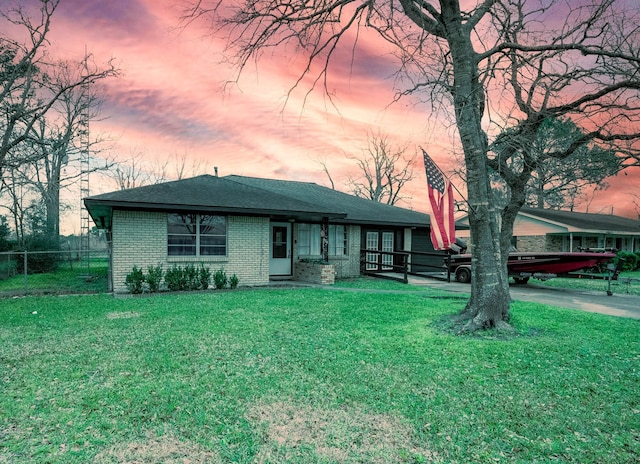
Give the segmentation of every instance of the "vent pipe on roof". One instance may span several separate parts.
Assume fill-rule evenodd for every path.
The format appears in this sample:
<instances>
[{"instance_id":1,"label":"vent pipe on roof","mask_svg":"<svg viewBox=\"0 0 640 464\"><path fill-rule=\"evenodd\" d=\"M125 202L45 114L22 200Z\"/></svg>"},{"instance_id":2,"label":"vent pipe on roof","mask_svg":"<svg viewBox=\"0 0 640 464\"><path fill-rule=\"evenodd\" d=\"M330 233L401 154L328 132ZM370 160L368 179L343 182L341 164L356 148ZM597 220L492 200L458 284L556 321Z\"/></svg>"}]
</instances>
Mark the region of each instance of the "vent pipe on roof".
<instances>
[{"instance_id":1,"label":"vent pipe on roof","mask_svg":"<svg viewBox=\"0 0 640 464\"><path fill-rule=\"evenodd\" d=\"M218 167L216 166L214 166L214 169L215 177L218 177Z\"/></svg>"}]
</instances>

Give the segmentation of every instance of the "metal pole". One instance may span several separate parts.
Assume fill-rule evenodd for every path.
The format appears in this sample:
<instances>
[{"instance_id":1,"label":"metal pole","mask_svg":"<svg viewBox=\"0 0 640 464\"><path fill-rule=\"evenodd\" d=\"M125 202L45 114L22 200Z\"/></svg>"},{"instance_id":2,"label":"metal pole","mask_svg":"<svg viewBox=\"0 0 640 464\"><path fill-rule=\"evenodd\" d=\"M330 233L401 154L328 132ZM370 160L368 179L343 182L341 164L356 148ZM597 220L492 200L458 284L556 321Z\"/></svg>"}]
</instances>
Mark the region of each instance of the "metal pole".
<instances>
[{"instance_id":1,"label":"metal pole","mask_svg":"<svg viewBox=\"0 0 640 464\"><path fill-rule=\"evenodd\" d=\"M407 256L406 254L402 256L403 262L403 270L404 274L403 279L403 281L406 285L408 282L408 263Z\"/></svg>"},{"instance_id":2,"label":"metal pole","mask_svg":"<svg viewBox=\"0 0 640 464\"><path fill-rule=\"evenodd\" d=\"M27 252L25 249L23 256L23 266L24 286L24 292L26 295L28 288L28 283L27 270L28 272L27 263L28 261L27 256Z\"/></svg>"}]
</instances>

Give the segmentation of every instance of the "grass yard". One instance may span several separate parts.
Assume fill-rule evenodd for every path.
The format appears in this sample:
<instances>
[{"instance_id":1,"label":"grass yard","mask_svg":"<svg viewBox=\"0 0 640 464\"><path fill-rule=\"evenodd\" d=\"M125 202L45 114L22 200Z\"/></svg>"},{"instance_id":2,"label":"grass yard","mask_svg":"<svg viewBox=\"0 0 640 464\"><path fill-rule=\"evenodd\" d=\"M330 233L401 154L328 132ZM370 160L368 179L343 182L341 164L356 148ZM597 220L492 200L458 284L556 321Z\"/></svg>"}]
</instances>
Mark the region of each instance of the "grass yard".
<instances>
[{"instance_id":1,"label":"grass yard","mask_svg":"<svg viewBox=\"0 0 640 464\"><path fill-rule=\"evenodd\" d=\"M590 279L560 278L556 278L543 282L543 284L551 287L562 288L581 289L606 292L608 288L608 280ZM622 272L618 280L611 281L611 289L614 294L628 294L640 296L640 271ZM541 283L537 280L531 280L534 282ZM627 279L631 279L629 282Z\"/></svg>"},{"instance_id":2,"label":"grass yard","mask_svg":"<svg viewBox=\"0 0 640 464\"><path fill-rule=\"evenodd\" d=\"M439 319L464 305L464 299L427 290L403 294L330 291L314 289L266 289L118 299L105 295L25 297L0 301L0 463L205 463L398 463L538 462L633 463L640 461L640 321L518 302L513 304L513 321L519 336L482 335L460 338L437 330Z\"/></svg>"},{"instance_id":3,"label":"grass yard","mask_svg":"<svg viewBox=\"0 0 640 464\"><path fill-rule=\"evenodd\" d=\"M32 274L27 274L27 293L44 294L94 293L107 292L107 283L108 263L107 259L92 259L89 271L92 279L87 279L87 268L79 262L70 263L65 261L61 262L55 272ZM18 274L6 279L0 279L0 296L8 294L25 294L25 280L23 274Z\"/></svg>"}]
</instances>

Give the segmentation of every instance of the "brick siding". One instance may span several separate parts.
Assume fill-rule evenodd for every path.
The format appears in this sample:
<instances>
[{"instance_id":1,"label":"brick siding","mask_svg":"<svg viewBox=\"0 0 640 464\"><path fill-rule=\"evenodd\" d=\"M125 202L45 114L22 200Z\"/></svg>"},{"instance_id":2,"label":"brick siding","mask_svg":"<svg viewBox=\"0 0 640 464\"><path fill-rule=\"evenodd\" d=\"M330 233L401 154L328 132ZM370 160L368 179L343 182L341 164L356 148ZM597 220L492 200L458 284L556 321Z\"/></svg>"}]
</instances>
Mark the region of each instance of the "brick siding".
<instances>
[{"instance_id":1,"label":"brick siding","mask_svg":"<svg viewBox=\"0 0 640 464\"><path fill-rule=\"evenodd\" d=\"M563 236L557 236L547 235L545 238L545 251L554 252L559 252L563 251Z\"/></svg>"},{"instance_id":2,"label":"brick siding","mask_svg":"<svg viewBox=\"0 0 640 464\"><path fill-rule=\"evenodd\" d=\"M224 269L229 277L236 273L240 286L266 285L269 281L269 218L259 217L229 216L227 222L227 256L185 257L167 256L167 213L115 210L113 214L112 242L113 288L115 292L126 292L125 280L127 274L131 272L134 265L146 272L149 266L161 265L165 271L175 264L180 266L203 263L205 267L209 267L213 273L219 269Z\"/></svg>"},{"instance_id":3,"label":"brick siding","mask_svg":"<svg viewBox=\"0 0 640 464\"><path fill-rule=\"evenodd\" d=\"M347 226L347 255L339 257L331 256L329 258L329 262L334 265L335 268L336 278L352 278L360 276L360 247L361 235L360 226L351 225Z\"/></svg>"},{"instance_id":4,"label":"brick siding","mask_svg":"<svg viewBox=\"0 0 640 464\"><path fill-rule=\"evenodd\" d=\"M130 211L114 210L112 222L112 259L113 291L118 292L126 291L125 281L126 275L130 273L134 265L146 272L148 266L161 264L166 270L167 244L167 223L166 214L140 211Z\"/></svg>"},{"instance_id":5,"label":"brick siding","mask_svg":"<svg viewBox=\"0 0 640 464\"><path fill-rule=\"evenodd\" d=\"M516 245L517 251L522 252L536 252L551 251L546 249L547 244L545 236L533 235L535 236L518 236L516 240Z\"/></svg>"},{"instance_id":6,"label":"brick siding","mask_svg":"<svg viewBox=\"0 0 640 464\"><path fill-rule=\"evenodd\" d=\"M349 278L358 277L360 273L360 226L354 225L346 225L347 235L347 255L339 256L329 256L329 263L334 266L336 278ZM298 247L298 223L294 223L293 232L293 267L294 279L296 279L296 267L300 259L322 259L321 255L313 256L301 256Z\"/></svg>"},{"instance_id":7,"label":"brick siding","mask_svg":"<svg viewBox=\"0 0 640 464\"><path fill-rule=\"evenodd\" d=\"M313 263L297 262L295 264L294 277L295 281L299 281L325 285L332 285L335 281L335 267L332 265L326 265Z\"/></svg>"}]
</instances>

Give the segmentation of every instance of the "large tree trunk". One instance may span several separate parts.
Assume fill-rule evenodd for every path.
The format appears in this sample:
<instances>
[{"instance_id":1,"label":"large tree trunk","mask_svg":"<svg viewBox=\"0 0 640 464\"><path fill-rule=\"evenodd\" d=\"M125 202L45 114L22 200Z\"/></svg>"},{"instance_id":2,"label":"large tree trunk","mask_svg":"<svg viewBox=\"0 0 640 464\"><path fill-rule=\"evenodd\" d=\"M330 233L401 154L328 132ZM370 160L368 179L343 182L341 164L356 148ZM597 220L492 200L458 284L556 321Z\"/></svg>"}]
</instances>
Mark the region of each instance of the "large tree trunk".
<instances>
[{"instance_id":1,"label":"large tree trunk","mask_svg":"<svg viewBox=\"0 0 640 464\"><path fill-rule=\"evenodd\" d=\"M46 216L45 231L48 241L49 239L52 244L59 245L60 224L60 178L59 173L57 171L50 173L50 175L46 187L43 192L43 199L46 211Z\"/></svg>"},{"instance_id":2,"label":"large tree trunk","mask_svg":"<svg viewBox=\"0 0 640 464\"><path fill-rule=\"evenodd\" d=\"M510 295L505 281L500 239L500 233L489 180L487 161L487 137L481 126L481 122L484 111L484 90L478 79L478 61L471 42L470 31L462 25L458 2L452 1L441 1L442 12L453 62L454 86L453 94L456 120L466 161L469 210L469 222L471 230L472 267L471 296L469 303L461 315L465 325L460 329L461 333L488 328L502 328L508 326L510 306Z\"/></svg>"}]
</instances>

